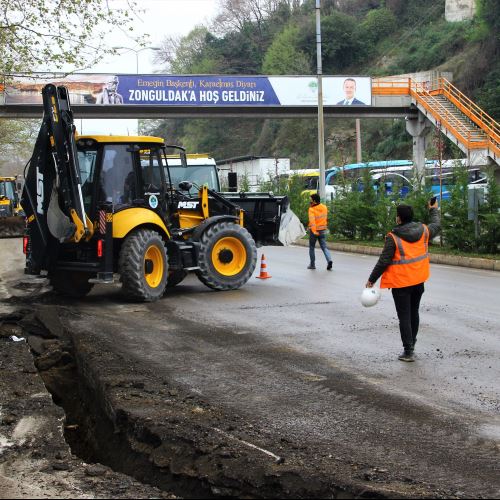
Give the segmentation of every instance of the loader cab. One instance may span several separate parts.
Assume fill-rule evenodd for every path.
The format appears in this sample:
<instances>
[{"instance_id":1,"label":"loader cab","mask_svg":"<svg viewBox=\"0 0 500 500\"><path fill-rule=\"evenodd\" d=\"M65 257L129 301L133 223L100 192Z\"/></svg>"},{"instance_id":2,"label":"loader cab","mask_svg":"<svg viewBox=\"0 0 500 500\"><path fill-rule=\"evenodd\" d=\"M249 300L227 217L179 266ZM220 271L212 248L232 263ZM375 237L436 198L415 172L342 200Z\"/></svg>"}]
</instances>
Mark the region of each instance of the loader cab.
<instances>
[{"instance_id":1,"label":"loader cab","mask_svg":"<svg viewBox=\"0 0 500 500\"><path fill-rule=\"evenodd\" d=\"M165 217L167 208L165 187L166 181L163 168L164 144L163 139L154 137L106 136L80 136L76 142L77 148L85 212L94 220L98 208L105 203L112 204L114 213L133 206L144 207L160 212L161 216Z\"/></svg>"},{"instance_id":2,"label":"loader cab","mask_svg":"<svg viewBox=\"0 0 500 500\"><path fill-rule=\"evenodd\" d=\"M16 188L16 181L14 177L0 177L0 217L3 217L16 215L19 210L19 199Z\"/></svg>"}]
</instances>

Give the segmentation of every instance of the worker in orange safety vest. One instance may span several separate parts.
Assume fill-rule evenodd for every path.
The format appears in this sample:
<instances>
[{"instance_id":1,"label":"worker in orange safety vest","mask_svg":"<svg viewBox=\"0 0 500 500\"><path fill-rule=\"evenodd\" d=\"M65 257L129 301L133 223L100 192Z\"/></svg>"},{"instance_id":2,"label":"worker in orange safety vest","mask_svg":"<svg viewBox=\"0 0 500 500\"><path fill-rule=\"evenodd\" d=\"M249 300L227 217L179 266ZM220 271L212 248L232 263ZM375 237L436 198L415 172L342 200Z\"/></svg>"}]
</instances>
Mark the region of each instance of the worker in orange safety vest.
<instances>
[{"instance_id":1,"label":"worker in orange safety vest","mask_svg":"<svg viewBox=\"0 0 500 500\"><path fill-rule=\"evenodd\" d=\"M327 270L332 270L332 260L331 255L326 245L326 239L328 227L328 208L322 203L318 194L315 193L310 196L310 205L308 213L309 219L309 249L310 263L307 269L316 269L315 264L315 245L318 240L327 262Z\"/></svg>"},{"instance_id":2,"label":"worker in orange safety vest","mask_svg":"<svg viewBox=\"0 0 500 500\"><path fill-rule=\"evenodd\" d=\"M437 235L441 229L438 207L435 197L428 204L430 220L428 225L413 221L413 208L408 205L399 205L397 209L396 226L386 237L384 248L365 286L371 288L382 274L381 288L391 288L399 321L399 325L404 351L397 359L408 362L414 361L414 351L419 325L419 307L421 298L424 291L424 282L430 277L430 267L428 249L429 241Z\"/></svg>"}]
</instances>

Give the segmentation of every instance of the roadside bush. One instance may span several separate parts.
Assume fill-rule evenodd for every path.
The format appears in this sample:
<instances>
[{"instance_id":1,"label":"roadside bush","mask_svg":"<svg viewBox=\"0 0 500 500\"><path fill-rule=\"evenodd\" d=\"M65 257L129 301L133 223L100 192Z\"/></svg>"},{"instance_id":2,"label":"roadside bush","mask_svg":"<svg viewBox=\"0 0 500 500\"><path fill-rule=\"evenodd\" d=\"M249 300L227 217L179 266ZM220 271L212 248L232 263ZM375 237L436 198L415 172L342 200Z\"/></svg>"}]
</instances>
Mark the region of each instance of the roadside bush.
<instances>
[{"instance_id":1,"label":"roadside bush","mask_svg":"<svg viewBox=\"0 0 500 500\"><path fill-rule=\"evenodd\" d=\"M239 181L238 190L243 192L247 192L250 191L250 181L247 172L246 172L240 177Z\"/></svg>"},{"instance_id":2,"label":"roadside bush","mask_svg":"<svg viewBox=\"0 0 500 500\"><path fill-rule=\"evenodd\" d=\"M413 206L415 220L428 224L430 220L428 206L428 202L433 195L429 186L417 186L404 197L400 196L400 186L392 185L392 193L386 193L383 181L375 190L370 176L363 176L363 190L359 186L341 185L337 191L334 199L328 204L330 209L329 226L330 234L337 238L350 240L383 241L386 234L395 227L396 207L401 203ZM468 172L466 168L457 167L454 184L450 191L449 199L443 200L440 207L443 239L446 247L463 252L473 252L495 254L500 253L500 187L496 181L492 172L488 173L488 187L484 202L480 205L478 214L479 228L477 236L473 220L469 220L470 213L469 204ZM300 182L289 193L293 209L301 219L307 225L307 213L309 197L300 194L303 187Z\"/></svg>"},{"instance_id":3,"label":"roadside bush","mask_svg":"<svg viewBox=\"0 0 500 500\"><path fill-rule=\"evenodd\" d=\"M483 252L495 254L499 252L500 240L500 187L496 181L493 172L488 172L487 176L488 180L488 185L487 192L485 196L485 202L479 207L479 217L480 231L478 243L478 249Z\"/></svg>"},{"instance_id":4,"label":"roadside bush","mask_svg":"<svg viewBox=\"0 0 500 500\"><path fill-rule=\"evenodd\" d=\"M450 199L442 201L442 223L443 237L447 245L458 250L468 252L473 251L476 247L474 232L474 225L472 220L468 220L468 176L466 168L457 168L455 179L455 183L451 189L450 194Z\"/></svg>"},{"instance_id":5,"label":"roadside bush","mask_svg":"<svg viewBox=\"0 0 500 500\"><path fill-rule=\"evenodd\" d=\"M290 178L288 185L288 190L286 194L288 195L290 202L290 206L293 211L304 225L306 228L308 224L308 214L309 202L310 198L307 194L303 194L302 192L304 188L303 181L299 176L295 176Z\"/></svg>"},{"instance_id":6,"label":"roadside bush","mask_svg":"<svg viewBox=\"0 0 500 500\"><path fill-rule=\"evenodd\" d=\"M259 185L259 192L271 192L277 195L288 195L288 178L284 176L276 176L271 172L267 172L267 180L262 179Z\"/></svg>"},{"instance_id":7,"label":"roadside bush","mask_svg":"<svg viewBox=\"0 0 500 500\"><path fill-rule=\"evenodd\" d=\"M417 186L410 191L404 200L400 200L401 203L404 203L412 206L414 211L414 220L422 222L426 225L430 220L429 216L428 203L430 199L433 195L431 189L425 186Z\"/></svg>"},{"instance_id":8,"label":"roadside bush","mask_svg":"<svg viewBox=\"0 0 500 500\"><path fill-rule=\"evenodd\" d=\"M378 228L377 237L381 237L383 239L388 232L392 230L395 225L396 211L396 201L395 196L387 196L383 188L379 190L379 195L375 207L375 211L378 224Z\"/></svg>"},{"instance_id":9,"label":"roadside bush","mask_svg":"<svg viewBox=\"0 0 500 500\"><path fill-rule=\"evenodd\" d=\"M378 199L369 170L365 168L362 178L364 188L359 197L359 204L355 212L358 219L358 229L360 238L372 241L377 234L380 228L377 218L378 213L377 206Z\"/></svg>"},{"instance_id":10,"label":"roadside bush","mask_svg":"<svg viewBox=\"0 0 500 500\"><path fill-rule=\"evenodd\" d=\"M329 224L330 234L338 234L347 239L356 239L359 221L358 216L358 207L360 203L360 193L357 191L352 191L345 185L337 192L335 197L330 204L332 216L329 220Z\"/></svg>"}]
</instances>

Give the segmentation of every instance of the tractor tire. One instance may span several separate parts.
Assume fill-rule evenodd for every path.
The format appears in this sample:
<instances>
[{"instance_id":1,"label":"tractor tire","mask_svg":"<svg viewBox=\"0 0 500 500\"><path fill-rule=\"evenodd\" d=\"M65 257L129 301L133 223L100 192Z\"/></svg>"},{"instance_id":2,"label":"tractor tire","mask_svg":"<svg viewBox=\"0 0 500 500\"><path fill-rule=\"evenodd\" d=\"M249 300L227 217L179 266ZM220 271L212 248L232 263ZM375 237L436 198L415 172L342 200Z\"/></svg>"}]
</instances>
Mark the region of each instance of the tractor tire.
<instances>
[{"instance_id":1,"label":"tractor tire","mask_svg":"<svg viewBox=\"0 0 500 500\"><path fill-rule=\"evenodd\" d=\"M152 302L161 298L166 288L168 273L167 255L164 241L158 233L152 230L144 229L138 229L127 236L122 245L119 258L119 269L122 285L122 292L131 299L146 302Z\"/></svg>"},{"instance_id":2,"label":"tractor tire","mask_svg":"<svg viewBox=\"0 0 500 500\"><path fill-rule=\"evenodd\" d=\"M209 226L202 234L199 240L200 245L198 261L199 269L196 273L200 281L210 288L217 290L228 290L237 289L244 285L252 275L255 269L257 258L257 252L255 243L249 232L244 228L232 222L221 222Z\"/></svg>"},{"instance_id":3,"label":"tractor tire","mask_svg":"<svg viewBox=\"0 0 500 500\"><path fill-rule=\"evenodd\" d=\"M167 280L167 285L166 283L167 288L172 288L174 287L181 282L182 282L187 275L187 272L181 269L182 270L177 270L170 272L169 273Z\"/></svg>"},{"instance_id":4,"label":"tractor tire","mask_svg":"<svg viewBox=\"0 0 500 500\"><path fill-rule=\"evenodd\" d=\"M72 298L81 298L87 295L93 289L93 284L88 281L91 276L84 273L65 271L53 271L48 274L49 282L55 292L60 295Z\"/></svg>"}]
</instances>

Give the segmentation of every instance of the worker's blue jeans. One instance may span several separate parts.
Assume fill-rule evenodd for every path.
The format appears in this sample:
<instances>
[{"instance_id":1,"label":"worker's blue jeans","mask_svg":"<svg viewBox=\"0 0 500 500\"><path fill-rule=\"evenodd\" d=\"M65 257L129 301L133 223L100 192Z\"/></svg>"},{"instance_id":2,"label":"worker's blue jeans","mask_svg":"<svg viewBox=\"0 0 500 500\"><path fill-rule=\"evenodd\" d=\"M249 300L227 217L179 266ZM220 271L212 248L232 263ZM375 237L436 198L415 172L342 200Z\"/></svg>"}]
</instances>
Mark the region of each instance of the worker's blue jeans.
<instances>
[{"instance_id":1,"label":"worker's blue jeans","mask_svg":"<svg viewBox=\"0 0 500 500\"><path fill-rule=\"evenodd\" d=\"M325 230L323 231L319 231L319 235L316 235L310 231L309 238L309 246L310 264L315 266L315 251L316 241L320 241L319 242L320 247L324 254L328 263L332 260L331 255L326 245L326 235L327 231Z\"/></svg>"}]
</instances>

